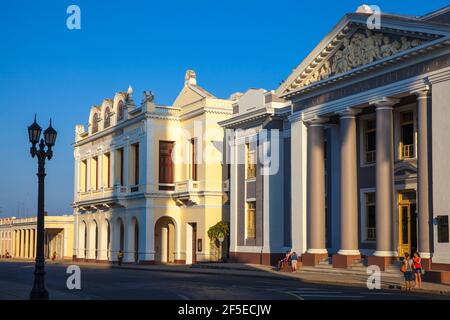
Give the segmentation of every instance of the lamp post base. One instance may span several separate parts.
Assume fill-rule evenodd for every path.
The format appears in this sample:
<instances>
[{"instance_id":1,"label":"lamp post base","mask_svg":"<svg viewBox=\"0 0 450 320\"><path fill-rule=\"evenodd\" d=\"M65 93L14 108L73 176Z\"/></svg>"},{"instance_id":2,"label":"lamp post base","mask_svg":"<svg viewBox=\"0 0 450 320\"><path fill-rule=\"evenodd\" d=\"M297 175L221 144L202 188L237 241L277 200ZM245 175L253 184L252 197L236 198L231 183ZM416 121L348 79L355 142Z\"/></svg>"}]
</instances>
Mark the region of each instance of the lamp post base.
<instances>
[{"instance_id":1,"label":"lamp post base","mask_svg":"<svg viewBox=\"0 0 450 320\"><path fill-rule=\"evenodd\" d=\"M49 297L48 292L45 288L43 289L34 289L34 287L30 294L30 300L49 300Z\"/></svg>"}]
</instances>

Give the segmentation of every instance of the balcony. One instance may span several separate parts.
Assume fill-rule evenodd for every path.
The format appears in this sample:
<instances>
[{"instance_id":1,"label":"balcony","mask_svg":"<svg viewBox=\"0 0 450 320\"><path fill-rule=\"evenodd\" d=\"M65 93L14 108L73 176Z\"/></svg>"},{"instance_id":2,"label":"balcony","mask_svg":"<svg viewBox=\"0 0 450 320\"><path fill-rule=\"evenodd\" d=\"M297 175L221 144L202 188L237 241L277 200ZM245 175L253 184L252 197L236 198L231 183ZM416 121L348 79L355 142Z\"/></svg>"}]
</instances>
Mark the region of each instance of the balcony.
<instances>
[{"instance_id":1,"label":"balcony","mask_svg":"<svg viewBox=\"0 0 450 320\"><path fill-rule=\"evenodd\" d=\"M175 188L174 192L172 196L179 206L183 205L185 206L194 205L198 203L198 199L199 183L198 181L190 180L175 182Z\"/></svg>"},{"instance_id":2,"label":"balcony","mask_svg":"<svg viewBox=\"0 0 450 320\"><path fill-rule=\"evenodd\" d=\"M131 193L141 191L141 186L123 186L117 185L113 187L102 188L95 190L91 190L83 192L78 192L76 202L75 200L76 205L82 208L89 208L110 207L115 204L119 204L119 198L129 195Z\"/></svg>"},{"instance_id":3,"label":"balcony","mask_svg":"<svg viewBox=\"0 0 450 320\"><path fill-rule=\"evenodd\" d=\"M401 159L411 159L415 157L414 146L414 144L408 144L406 145L402 145L400 151L401 149Z\"/></svg>"}]
</instances>

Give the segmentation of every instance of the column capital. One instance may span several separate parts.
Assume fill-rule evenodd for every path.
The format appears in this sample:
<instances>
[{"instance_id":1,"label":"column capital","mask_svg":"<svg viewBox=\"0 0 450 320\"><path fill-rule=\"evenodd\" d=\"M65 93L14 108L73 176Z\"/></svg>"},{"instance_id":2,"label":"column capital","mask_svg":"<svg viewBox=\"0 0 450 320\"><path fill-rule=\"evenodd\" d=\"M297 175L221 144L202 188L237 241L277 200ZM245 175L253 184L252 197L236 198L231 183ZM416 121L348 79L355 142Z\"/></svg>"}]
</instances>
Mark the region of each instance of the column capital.
<instances>
[{"instance_id":1,"label":"column capital","mask_svg":"<svg viewBox=\"0 0 450 320\"><path fill-rule=\"evenodd\" d=\"M361 112L361 109L356 108L352 108L348 107L350 108L346 108L343 110L337 111L336 113L341 119L346 118L355 118L355 116Z\"/></svg>"},{"instance_id":2,"label":"column capital","mask_svg":"<svg viewBox=\"0 0 450 320\"><path fill-rule=\"evenodd\" d=\"M305 121L308 126L311 127L318 126L322 126L327 122L329 121L329 118L325 117L322 117L316 116L310 119Z\"/></svg>"},{"instance_id":3,"label":"column capital","mask_svg":"<svg viewBox=\"0 0 450 320\"><path fill-rule=\"evenodd\" d=\"M369 105L373 105L377 108L375 109L392 109L393 105L397 104L399 101L400 100L396 98L382 97L382 98L370 101L369 104Z\"/></svg>"},{"instance_id":4,"label":"column capital","mask_svg":"<svg viewBox=\"0 0 450 320\"><path fill-rule=\"evenodd\" d=\"M426 85L426 86L420 89L412 91L409 93L416 95L417 99L425 99L429 98L429 96L431 89L429 85Z\"/></svg>"}]
</instances>

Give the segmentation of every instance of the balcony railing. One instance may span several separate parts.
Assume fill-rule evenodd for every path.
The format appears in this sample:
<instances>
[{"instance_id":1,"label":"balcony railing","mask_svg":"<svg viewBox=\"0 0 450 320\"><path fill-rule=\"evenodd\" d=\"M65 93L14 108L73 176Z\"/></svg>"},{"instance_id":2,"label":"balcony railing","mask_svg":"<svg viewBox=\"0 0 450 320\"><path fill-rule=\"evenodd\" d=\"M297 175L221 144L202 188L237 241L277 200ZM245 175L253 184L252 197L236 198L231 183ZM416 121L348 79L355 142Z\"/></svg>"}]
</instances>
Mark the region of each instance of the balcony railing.
<instances>
[{"instance_id":1,"label":"balcony railing","mask_svg":"<svg viewBox=\"0 0 450 320\"><path fill-rule=\"evenodd\" d=\"M414 150L414 144L410 144L406 145L402 145L401 152L401 158L404 159L409 159L414 158L415 155Z\"/></svg>"},{"instance_id":2,"label":"balcony railing","mask_svg":"<svg viewBox=\"0 0 450 320\"><path fill-rule=\"evenodd\" d=\"M366 238L368 241L372 241L376 240L376 228L367 228L367 234Z\"/></svg>"},{"instance_id":3,"label":"balcony railing","mask_svg":"<svg viewBox=\"0 0 450 320\"><path fill-rule=\"evenodd\" d=\"M371 150L373 151L366 151L366 157L365 162L368 164L375 163L376 161L376 150Z\"/></svg>"},{"instance_id":4,"label":"balcony railing","mask_svg":"<svg viewBox=\"0 0 450 320\"><path fill-rule=\"evenodd\" d=\"M92 190L84 192L79 192L78 195L79 201L86 201L99 199L104 198L112 197L118 195L125 194L129 192L129 187L125 186L115 185L117 186L106 188L101 188L97 190Z\"/></svg>"},{"instance_id":5,"label":"balcony railing","mask_svg":"<svg viewBox=\"0 0 450 320\"><path fill-rule=\"evenodd\" d=\"M198 181L190 180L186 180L184 181L176 182L175 185L175 192L178 193L184 193L195 192L199 190L199 183Z\"/></svg>"}]
</instances>

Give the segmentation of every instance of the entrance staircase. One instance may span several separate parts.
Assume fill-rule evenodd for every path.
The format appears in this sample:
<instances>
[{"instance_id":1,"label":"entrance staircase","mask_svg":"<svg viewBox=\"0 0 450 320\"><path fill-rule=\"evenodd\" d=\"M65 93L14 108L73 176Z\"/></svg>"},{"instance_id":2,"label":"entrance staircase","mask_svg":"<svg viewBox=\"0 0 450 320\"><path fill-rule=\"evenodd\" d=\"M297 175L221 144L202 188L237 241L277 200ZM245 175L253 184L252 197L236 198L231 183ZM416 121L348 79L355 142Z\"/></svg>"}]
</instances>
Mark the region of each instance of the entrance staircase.
<instances>
[{"instance_id":1,"label":"entrance staircase","mask_svg":"<svg viewBox=\"0 0 450 320\"><path fill-rule=\"evenodd\" d=\"M313 267L307 267L303 266L302 269L306 271L328 272L335 274L350 274L359 275L363 277L368 277L367 270L368 265L367 262L367 258L362 258L354 261L352 265L348 269L333 268L332 263L332 257L328 257L321 260L317 266ZM382 271L382 276L388 278L402 278L403 276L400 270L401 265L401 261L396 261L388 267L385 271Z\"/></svg>"}]
</instances>

